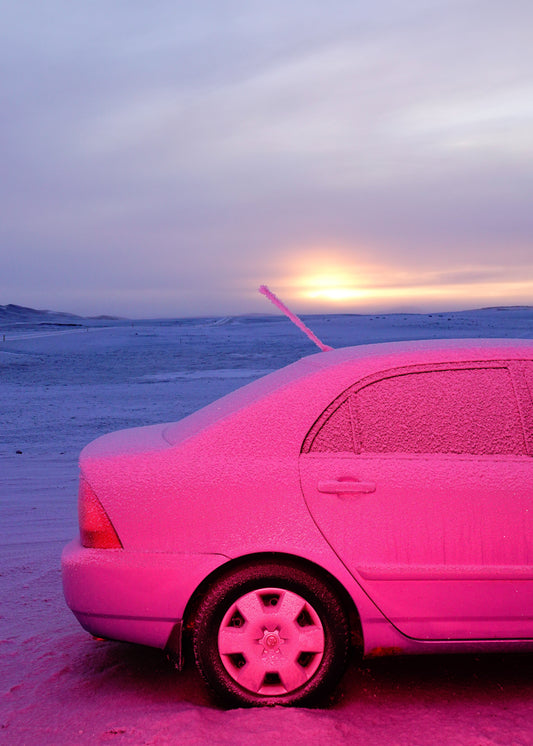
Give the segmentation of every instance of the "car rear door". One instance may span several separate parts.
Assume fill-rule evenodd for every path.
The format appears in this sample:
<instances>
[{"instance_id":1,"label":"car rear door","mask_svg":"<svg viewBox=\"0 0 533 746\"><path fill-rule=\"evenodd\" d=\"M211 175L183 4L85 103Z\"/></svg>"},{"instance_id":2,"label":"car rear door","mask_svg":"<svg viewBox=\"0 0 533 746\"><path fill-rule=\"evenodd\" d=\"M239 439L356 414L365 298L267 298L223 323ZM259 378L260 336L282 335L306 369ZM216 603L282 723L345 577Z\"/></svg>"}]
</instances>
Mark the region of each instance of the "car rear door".
<instances>
[{"instance_id":1,"label":"car rear door","mask_svg":"<svg viewBox=\"0 0 533 746\"><path fill-rule=\"evenodd\" d=\"M514 364L491 362L397 369L358 383L333 402L308 434L300 458L301 485L308 507L323 535L379 608L403 634L420 639L533 638L533 467L525 424L531 419L531 403L522 371Z\"/></svg>"}]
</instances>

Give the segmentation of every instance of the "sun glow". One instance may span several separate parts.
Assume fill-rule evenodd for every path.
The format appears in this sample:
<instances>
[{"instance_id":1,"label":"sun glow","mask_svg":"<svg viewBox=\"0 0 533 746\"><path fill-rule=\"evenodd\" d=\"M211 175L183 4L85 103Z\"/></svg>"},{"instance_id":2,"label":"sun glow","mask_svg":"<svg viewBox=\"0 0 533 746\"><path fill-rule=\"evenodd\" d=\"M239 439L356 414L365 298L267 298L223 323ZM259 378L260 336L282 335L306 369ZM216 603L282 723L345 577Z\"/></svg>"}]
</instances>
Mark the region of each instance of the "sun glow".
<instances>
[{"instance_id":1,"label":"sun glow","mask_svg":"<svg viewBox=\"0 0 533 746\"><path fill-rule=\"evenodd\" d=\"M336 287L331 286L314 290L310 290L305 293L306 297L312 299L337 302L351 301L364 299L365 295L363 291L353 288L345 286L344 287L340 286Z\"/></svg>"},{"instance_id":2,"label":"sun glow","mask_svg":"<svg viewBox=\"0 0 533 746\"><path fill-rule=\"evenodd\" d=\"M326 302L343 303L363 300L368 297L368 290L364 287L367 283L363 281L358 285L353 279L353 272L339 270L331 271L318 272L311 275L300 277L296 280L297 292L300 297L319 302Z\"/></svg>"},{"instance_id":3,"label":"sun glow","mask_svg":"<svg viewBox=\"0 0 533 746\"><path fill-rule=\"evenodd\" d=\"M314 291L309 291L308 296L310 298L314 298L334 301L337 302L359 299L364 296L361 292L352 288L344 287L327 287L329 288L324 288Z\"/></svg>"},{"instance_id":4,"label":"sun glow","mask_svg":"<svg viewBox=\"0 0 533 746\"><path fill-rule=\"evenodd\" d=\"M338 268L332 269L331 266L323 271L319 269L308 275L298 277L295 281L296 293L299 298L315 302L319 304L327 303L342 304L356 304L374 297L373 280L371 273L367 270L356 272Z\"/></svg>"},{"instance_id":5,"label":"sun glow","mask_svg":"<svg viewBox=\"0 0 533 746\"><path fill-rule=\"evenodd\" d=\"M501 279L487 278L472 282L472 274L476 275L480 269L475 267L459 268L456 273L448 270L444 273L437 271L410 270L365 265L345 267L339 262L334 264L316 260L316 269L306 274L300 274L284 283L288 291L287 296L305 304L308 309L322 309L326 306L336 306L346 311L363 311L373 309L411 306L432 308L437 304L441 306L467 307L497 304L517 304L530 303L533 296L533 280L509 275L502 269ZM458 280L456 275L463 275L464 281Z\"/></svg>"}]
</instances>

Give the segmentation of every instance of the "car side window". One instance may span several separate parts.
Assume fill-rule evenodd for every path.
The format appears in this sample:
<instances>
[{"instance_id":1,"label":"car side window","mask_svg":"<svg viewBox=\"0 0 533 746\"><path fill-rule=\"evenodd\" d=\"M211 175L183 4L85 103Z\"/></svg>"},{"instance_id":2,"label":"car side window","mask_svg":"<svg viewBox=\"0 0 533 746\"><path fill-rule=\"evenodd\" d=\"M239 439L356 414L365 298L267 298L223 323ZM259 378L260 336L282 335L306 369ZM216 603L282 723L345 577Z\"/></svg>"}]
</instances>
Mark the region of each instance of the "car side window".
<instances>
[{"instance_id":1,"label":"car side window","mask_svg":"<svg viewBox=\"0 0 533 746\"><path fill-rule=\"evenodd\" d=\"M357 424L357 445L360 452L444 453L482 455L525 455L526 449L520 414L509 371L503 367L423 371L383 379L358 391L352 404Z\"/></svg>"},{"instance_id":2,"label":"car side window","mask_svg":"<svg viewBox=\"0 0 533 746\"><path fill-rule=\"evenodd\" d=\"M307 452L406 453L422 454L427 453L486 455L525 455L527 452L519 410L509 371L505 367L427 370L389 376L352 391L321 425L312 440L308 440Z\"/></svg>"},{"instance_id":3,"label":"car side window","mask_svg":"<svg viewBox=\"0 0 533 746\"><path fill-rule=\"evenodd\" d=\"M531 400L533 401L533 361L527 361L524 365L524 372L525 378L528 388Z\"/></svg>"},{"instance_id":4,"label":"car side window","mask_svg":"<svg viewBox=\"0 0 533 746\"><path fill-rule=\"evenodd\" d=\"M344 403L339 406L329 417L318 432L314 439L310 448L311 452L354 452L354 443L352 419L350 411L350 402L348 398Z\"/></svg>"}]
</instances>

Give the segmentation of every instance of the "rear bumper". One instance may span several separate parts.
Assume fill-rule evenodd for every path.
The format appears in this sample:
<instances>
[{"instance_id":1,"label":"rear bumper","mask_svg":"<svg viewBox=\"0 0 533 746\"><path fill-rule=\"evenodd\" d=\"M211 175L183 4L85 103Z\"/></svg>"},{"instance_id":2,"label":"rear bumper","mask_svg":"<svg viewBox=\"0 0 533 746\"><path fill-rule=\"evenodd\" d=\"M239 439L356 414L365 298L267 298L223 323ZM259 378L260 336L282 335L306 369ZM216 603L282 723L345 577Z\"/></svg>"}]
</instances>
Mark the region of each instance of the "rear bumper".
<instances>
[{"instance_id":1,"label":"rear bumper","mask_svg":"<svg viewBox=\"0 0 533 746\"><path fill-rule=\"evenodd\" d=\"M90 549L81 546L78 539L65 546L62 555L62 575L64 595L68 605L84 629L96 636L146 645L164 649L169 643L175 648L179 641L179 632L186 605L200 582L211 572L228 560L225 556L213 554L176 554L137 552L120 549Z\"/></svg>"}]
</instances>

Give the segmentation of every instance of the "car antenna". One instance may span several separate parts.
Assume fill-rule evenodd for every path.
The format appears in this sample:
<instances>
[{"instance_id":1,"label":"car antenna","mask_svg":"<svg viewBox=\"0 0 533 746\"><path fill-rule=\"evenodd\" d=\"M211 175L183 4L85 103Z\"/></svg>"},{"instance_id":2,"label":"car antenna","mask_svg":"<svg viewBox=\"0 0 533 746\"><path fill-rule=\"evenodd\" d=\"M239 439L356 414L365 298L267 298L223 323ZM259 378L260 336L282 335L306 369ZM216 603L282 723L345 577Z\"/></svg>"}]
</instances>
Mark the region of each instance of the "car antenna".
<instances>
[{"instance_id":1,"label":"car antenna","mask_svg":"<svg viewBox=\"0 0 533 746\"><path fill-rule=\"evenodd\" d=\"M276 306L300 329L307 335L309 339L315 343L319 347L321 351L329 351L335 349L323 343L303 322L298 316L288 309L282 301L265 285L261 285L259 288L259 292L264 295Z\"/></svg>"}]
</instances>

